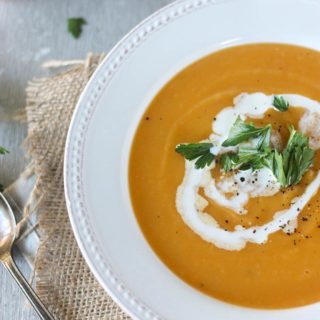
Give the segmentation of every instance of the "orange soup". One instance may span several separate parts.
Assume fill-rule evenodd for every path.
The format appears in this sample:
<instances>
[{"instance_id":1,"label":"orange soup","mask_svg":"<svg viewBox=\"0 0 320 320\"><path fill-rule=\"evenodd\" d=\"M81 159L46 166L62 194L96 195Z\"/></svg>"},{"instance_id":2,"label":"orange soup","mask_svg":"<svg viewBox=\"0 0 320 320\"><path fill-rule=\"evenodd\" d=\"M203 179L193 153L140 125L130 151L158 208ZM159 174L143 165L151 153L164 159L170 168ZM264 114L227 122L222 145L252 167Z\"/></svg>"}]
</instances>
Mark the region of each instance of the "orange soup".
<instances>
[{"instance_id":1,"label":"orange soup","mask_svg":"<svg viewBox=\"0 0 320 320\"><path fill-rule=\"evenodd\" d=\"M229 48L212 54L187 67L168 82L153 100L142 118L133 141L129 166L129 181L133 208L142 231L152 248L161 259L176 275L195 288L217 299L244 306L260 308L289 308L313 303L320 300L320 200L317 180L320 163L318 141L320 122L317 116L317 103L320 99L320 53L306 48L277 44L256 44ZM271 141L262 153L259 145L256 153L268 160L272 154L272 169L261 162L264 169L251 168L250 176L239 166L229 172L225 171L218 155L214 155L214 141L211 135L224 123L230 129L237 119L227 116L222 120L222 110L243 110L244 99L250 102L251 113L239 112L246 117L242 119L244 127L253 132L254 141L271 133ZM194 161L189 162L175 150L179 144L201 142L213 147L205 151L211 159L205 170L216 184L208 187L202 182L197 185L200 203L188 205L187 180L187 162L190 166L190 172L196 176L200 171L196 171ZM295 155L295 160L289 160L284 151L289 139L289 124L308 138L310 146L298 150L304 158L309 149L310 166L303 171L304 160ZM260 184L253 174L254 170L262 170L261 175L272 171L273 186ZM285 183L274 165L283 165L286 176ZM285 110L275 106L275 98L283 99ZM222 152L240 152L241 147L231 146ZM256 115L254 103L265 111ZM205 215L197 222L196 214L203 211ZM187 212L187 208L196 213L193 217ZM289 217L282 226L281 217ZM222 231L229 236L224 239ZM179 189L182 197L176 195ZM237 189L242 182L242 189ZM273 225L269 222L278 220ZM294 161L300 165L292 165Z\"/></svg>"}]
</instances>

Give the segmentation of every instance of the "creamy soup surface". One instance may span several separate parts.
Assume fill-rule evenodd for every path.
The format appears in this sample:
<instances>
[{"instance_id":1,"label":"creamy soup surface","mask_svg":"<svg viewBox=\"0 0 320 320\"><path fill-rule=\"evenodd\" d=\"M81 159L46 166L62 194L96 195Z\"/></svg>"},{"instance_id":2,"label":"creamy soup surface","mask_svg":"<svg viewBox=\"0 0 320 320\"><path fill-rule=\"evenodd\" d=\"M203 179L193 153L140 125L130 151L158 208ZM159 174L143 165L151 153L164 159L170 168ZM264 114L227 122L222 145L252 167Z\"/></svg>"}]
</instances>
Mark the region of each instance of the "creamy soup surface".
<instances>
[{"instance_id":1,"label":"creamy soup surface","mask_svg":"<svg viewBox=\"0 0 320 320\"><path fill-rule=\"evenodd\" d=\"M169 81L153 100L142 118L133 141L129 165L129 182L133 208L143 233L155 252L172 271L190 285L215 298L239 305L260 308L285 308L306 305L320 300L320 151L320 79L320 53L306 48L276 44L256 44L229 48L212 54L192 64ZM314 151L313 163L297 185L282 188L275 180L263 189L263 181L268 171L259 171L259 176L246 172L224 173L221 164L214 160L211 165L199 170L194 168L194 161L187 161L175 151L177 145L183 143L216 142L215 135L224 122L229 129L235 121L238 110L245 121L259 128L272 124L271 142L280 150L284 148L289 138L289 124L308 137L310 146ZM280 112L272 106L272 99L279 94L289 102L288 111ZM211 197L203 182L205 174L217 183ZM223 114L228 107L236 112L233 118L229 114L223 119ZM216 147L211 149L212 153L219 152ZM193 184L188 179L194 173ZM242 189L238 189L238 183L244 183ZM243 109L242 102L249 105ZM195 196L197 203L191 201ZM285 224L280 217L286 218Z\"/></svg>"}]
</instances>

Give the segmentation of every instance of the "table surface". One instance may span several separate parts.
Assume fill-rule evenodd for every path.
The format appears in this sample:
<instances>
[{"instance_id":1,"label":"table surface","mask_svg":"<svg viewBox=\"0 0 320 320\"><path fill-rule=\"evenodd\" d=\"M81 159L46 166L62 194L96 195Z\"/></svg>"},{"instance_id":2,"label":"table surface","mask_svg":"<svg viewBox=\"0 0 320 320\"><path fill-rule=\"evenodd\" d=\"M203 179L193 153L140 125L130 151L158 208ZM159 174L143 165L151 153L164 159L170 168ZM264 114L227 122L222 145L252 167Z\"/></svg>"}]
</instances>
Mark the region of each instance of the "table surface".
<instances>
[{"instance_id":1,"label":"table surface","mask_svg":"<svg viewBox=\"0 0 320 320\"><path fill-rule=\"evenodd\" d=\"M10 154L0 158L0 183L7 186L17 178L28 161L21 144L26 136L27 125L12 121L12 116L25 105L25 89L27 82L35 77L50 76L50 71L41 69L42 62L53 59L64 60L84 58L88 52L106 52L112 48L115 43L139 22L153 12L173 0L71 0L67 1L63 0L48 1L38 0L18 0L12 1L0 0L0 126L0 144L10 149ZM0 265L0 320L34 320L38 318L28 304L7 272ZM87 23L80 38L76 40L66 31L68 17L85 17ZM29 268L18 253L17 260L20 267L26 275L30 274Z\"/></svg>"}]
</instances>

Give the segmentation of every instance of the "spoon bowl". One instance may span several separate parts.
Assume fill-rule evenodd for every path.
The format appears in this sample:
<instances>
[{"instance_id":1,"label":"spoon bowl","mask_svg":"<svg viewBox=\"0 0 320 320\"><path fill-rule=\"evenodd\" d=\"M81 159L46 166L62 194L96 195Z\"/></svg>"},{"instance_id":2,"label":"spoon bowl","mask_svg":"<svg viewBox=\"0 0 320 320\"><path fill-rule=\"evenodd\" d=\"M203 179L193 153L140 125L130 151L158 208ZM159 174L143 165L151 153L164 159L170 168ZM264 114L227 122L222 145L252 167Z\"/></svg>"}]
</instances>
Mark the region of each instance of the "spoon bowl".
<instances>
[{"instance_id":1,"label":"spoon bowl","mask_svg":"<svg viewBox=\"0 0 320 320\"><path fill-rule=\"evenodd\" d=\"M0 192L0 260L1 260L5 257L3 256L10 254L11 248L13 244L15 237L16 222L11 208L4 196Z\"/></svg>"},{"instance_id":2,"label":"spoon bowl","mask_svg":"<svg viewBox=\"0 0 320 320\"><path fill-rule=\"evenodd\" d=\"M52 316L43 304L30 285L18 269L15 264L12 258L11 253L12 246L14 242L16 235L16 221L14 215L10 206L8 202L1 192L0 194L0 261L5 267L9 272L17 283L28 299L41 319L50 320L54 319Z\"/></svg>"}]
</instances>

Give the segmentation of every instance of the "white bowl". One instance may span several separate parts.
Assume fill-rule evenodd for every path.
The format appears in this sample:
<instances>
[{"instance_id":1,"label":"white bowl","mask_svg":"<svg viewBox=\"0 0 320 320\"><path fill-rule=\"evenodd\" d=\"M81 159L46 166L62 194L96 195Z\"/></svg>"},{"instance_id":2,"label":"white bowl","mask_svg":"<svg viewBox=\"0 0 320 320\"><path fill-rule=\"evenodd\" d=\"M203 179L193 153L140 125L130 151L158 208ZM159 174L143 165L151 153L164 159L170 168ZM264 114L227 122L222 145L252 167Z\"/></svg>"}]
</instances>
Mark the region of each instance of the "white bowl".
<instances>
[{"instance_id":1,"label":"white bowl","mask_svg":"<svg viewBox=\"0 0 320 320\"><path fill-rule=\"evenodd\" d=\"M246 320L253 319L298 319L320 319L320 304L285 310L262 310L238 307L211 298L197 291L175 276L157 257L144 238L135 218L130 202L127 173L129 151L135 130L142 114L158 90L176 73L187 65L209 53L228 46L257 42L272 42L296 44L319 49L320 41L319 23L320 19L320 2L311 0L180 0L162 9L144 21L119 42L104 60L89 82L80 99L73 117L66 146L65 167L65 184L67 204L74 232L82 252L93 273L108 293L135 319L173 319L177 320L206 319Z\"/></svg>"}]
</instances>

